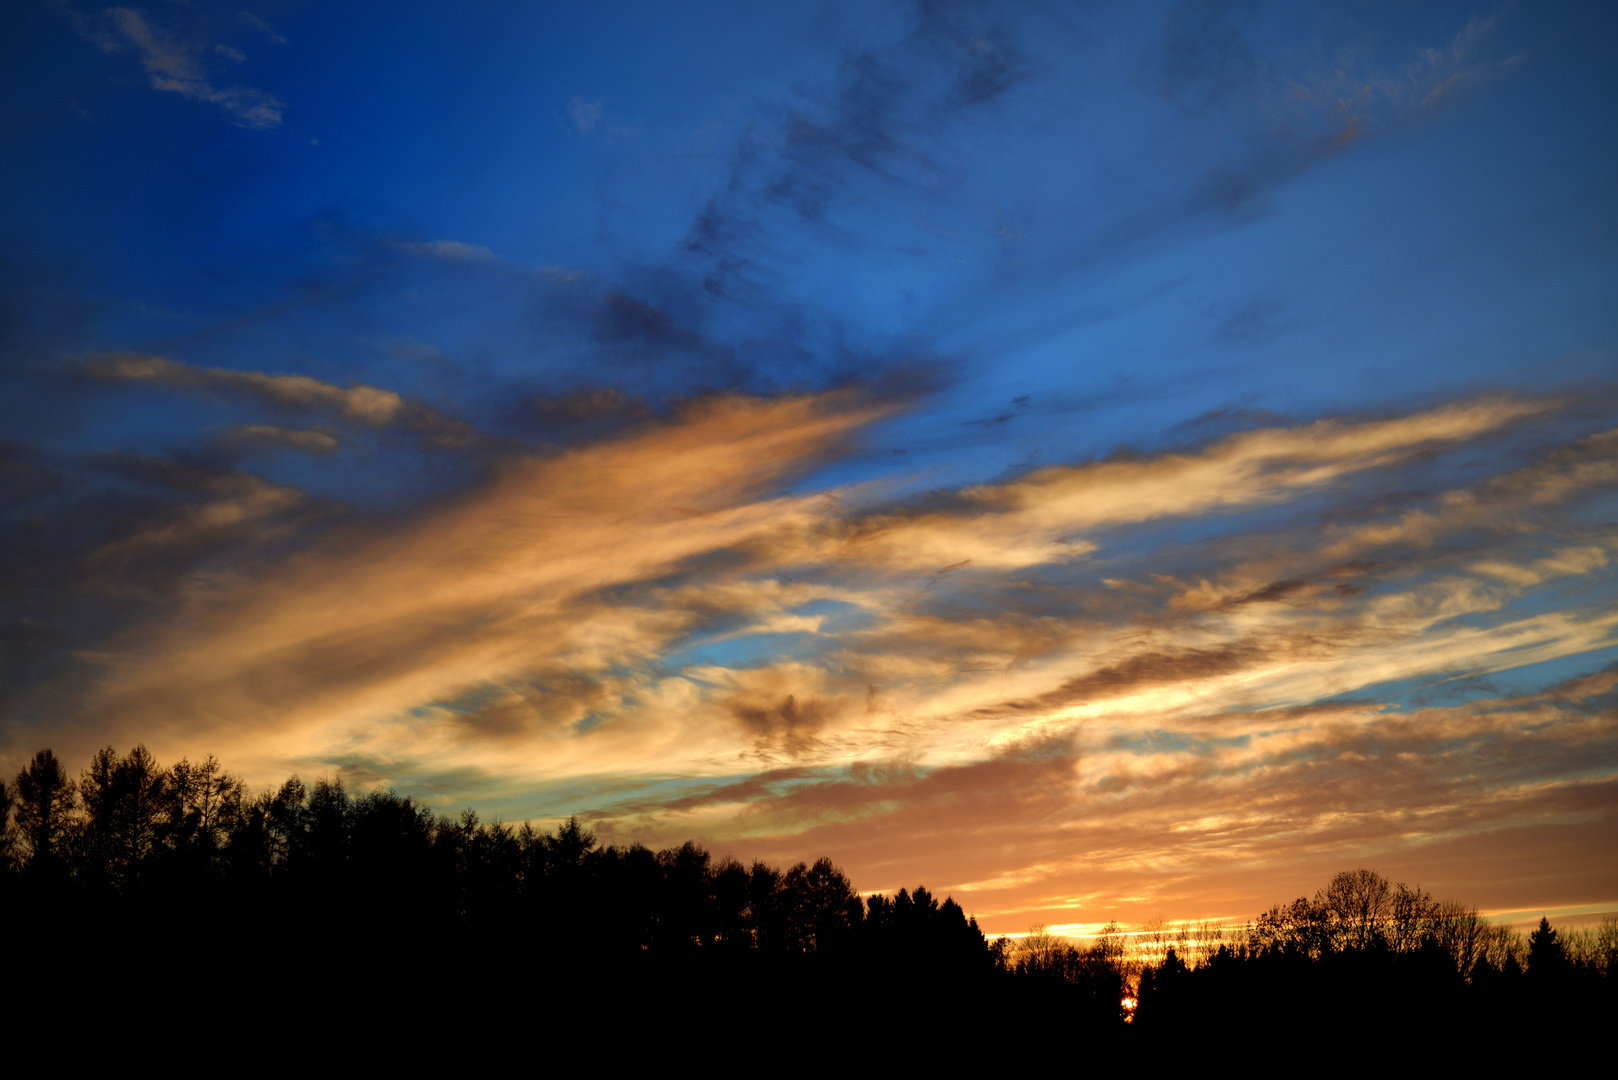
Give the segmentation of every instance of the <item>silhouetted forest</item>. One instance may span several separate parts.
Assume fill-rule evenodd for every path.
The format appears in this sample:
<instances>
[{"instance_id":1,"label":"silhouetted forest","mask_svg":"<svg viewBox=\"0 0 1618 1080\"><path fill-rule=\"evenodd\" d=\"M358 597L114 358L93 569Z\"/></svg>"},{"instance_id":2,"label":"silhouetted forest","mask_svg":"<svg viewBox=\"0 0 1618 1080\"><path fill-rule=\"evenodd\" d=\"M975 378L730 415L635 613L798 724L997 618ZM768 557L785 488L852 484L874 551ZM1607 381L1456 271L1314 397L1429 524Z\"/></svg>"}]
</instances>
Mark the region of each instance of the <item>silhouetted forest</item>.
<instances>
[{"instance_id":1,"label":"silhouetted forest","mask_svg":"<svg viewBox=\"0 0 1618 1080\"><path fill-rule=\"evenodd\" d=\"M931 1054L997 1055L990 1032L1055 1032L1098 1055L1263 1030L1269 1044L1349 1033L1363 1039L1454 1037L1536 1019L1559 1026L1593 1024L1612 1015L1618 922L1521 934L1486 921L1475 909L1361 870L1341 872L1313 896L1278 905L1244 925L1112 926L1084 946L1043 932L990 941L955 901L918 888L863 898L829 858L784 868L715 857L694 842L655 852L643 846L602 846L575 818L552 831L438 815L391 790L351 795L338 780L289 781L256 796L212 758L162 767L140 745L124 756L106 747L75 777L46 749L0 789L0 914L13 930L8 955L14 1016L61 1020L62 1010L104 1010L129 1017L182 1016L243 1032L273 1014L281 1038L309 1028L347 1037L387 1028L391 1040L423 1036L447 1009L514 1032L538 1016L593 1032L698 1030L734 1046L797 1035L928 1047Z\"/></svg>"}]
</instances>

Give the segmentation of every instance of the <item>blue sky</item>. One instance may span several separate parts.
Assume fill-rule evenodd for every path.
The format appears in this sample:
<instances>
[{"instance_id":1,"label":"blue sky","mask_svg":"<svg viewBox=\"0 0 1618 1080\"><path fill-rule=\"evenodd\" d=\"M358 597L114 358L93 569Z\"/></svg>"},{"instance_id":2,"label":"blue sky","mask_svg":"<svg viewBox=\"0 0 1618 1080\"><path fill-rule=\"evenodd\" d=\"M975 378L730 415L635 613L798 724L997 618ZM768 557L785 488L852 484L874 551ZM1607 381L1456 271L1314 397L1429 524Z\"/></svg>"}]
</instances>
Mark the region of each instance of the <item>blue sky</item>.
<instances>
[{"instance_id":1,"label":"blue sky","mask_svg":"<svg viewBox=\"0 0 1618 1080\"><path fill-rule=\"evenodd\" d=\"M1599 4L575 5L154 4L127 8L24 1L6 8L0 81L0 446L5 480L0 747L7 759L142 740L168 758L214 752L255 781L323 771L521 818L586 812L606 835L650 842L692 834L742 853L845 859L863 888L953 887L1000 929L1105 916L1101 903L1216 915L1359 859L1409 871L1504 907L1618 900L1618 879L1572 868L1613 837L1612 635L1618 127L1610 76L1618 16ZM1463 853L1483 835L1533 848L1531 821L1563 831L1563 862L1507 871ZM1312 803L1295 762L1341 781L1338 803ZM1488 763L1514 737L1540 747L1525 766ZM1142 838L1134 849L1095 838L1088 821ZM1144 838L1196 828L1206 836L1182 847Z\"/></svg>"}]
</instances>

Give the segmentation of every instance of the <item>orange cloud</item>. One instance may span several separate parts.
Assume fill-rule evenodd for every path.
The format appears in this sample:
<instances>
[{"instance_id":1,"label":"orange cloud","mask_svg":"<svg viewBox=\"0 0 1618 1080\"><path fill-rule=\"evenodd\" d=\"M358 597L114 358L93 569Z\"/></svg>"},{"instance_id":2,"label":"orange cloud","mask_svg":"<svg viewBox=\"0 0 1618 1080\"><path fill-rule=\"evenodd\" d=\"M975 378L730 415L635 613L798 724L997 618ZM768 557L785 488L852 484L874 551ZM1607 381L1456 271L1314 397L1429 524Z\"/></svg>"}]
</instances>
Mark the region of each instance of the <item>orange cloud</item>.
<instances>
[{"instance_id":1,"label":"orange cloud","mask_svg":"<svg viewBox=\"0 0 1618 1080\"><path fill-rule=\"evenodd\" d=\"M1530 663L1574 661L1618 646L1612 583L1618 540L1577 510L1618 483L1615 433L1589 435L1471 485L1372 507L1349 525L1298 518L1299 499L1399 485L1409 462L1548 416L1555 402L1482 400L1379 421L1335 421L1243 433L1194 451L1052 469L938 496L925 508L878 506L864 488L784 494L785 484L836 452L884 411L852 396L708 400L657 426L557 455L509 460L486 485L398 523L352 524L253 574L197 574L177 611L112 639L79 660L96 678L71 701L81 757L101 741L142 739L163 757L214 752L259 782L323 767L519 817L586 812L607 836L662 842L694 834L742 853L794 859L832 851L867 889L925 882L967 896L995 930L1089 919L1100 896L1126 897L1138 916L1173 907L1210 880L1307 890L1338 861L1465 848L1471 836L1611 820L1618 752L1611 677L1577 679L1544 696L1506 693L1479 681ZM209 509L132 543L153 544L297 494L240 480ZM341 388L258 375L272 393L372 416ZM1150 532L1166 519L1233 520L1240 524L1198 544L1167 543ZM236 386L238 377L144 359L121 375ZM1264 900L1231 886L1229 915ZM1440 703L1392 700L1407 683Z\"/></svg>"},{"instance_id":2,"label":"orange cloud","mask_svg":"<svg viewBox=\"0 0 1618 1080\"><path fill-rule=\"evenodd\" d=\"M689 620L680 612L613 604L610 590L669 571L688 559L738 542L810 506L809 498L753 498L762 487L818 458L872 414L866 410L801 399L770 403L718 400L693 407L679 422L635 438L547 458L513 462L487 489L440 508L397 532L347 530L249 582L195 584L181 612L161 626L143 626L98 650L104 673L86 709L89 715L111 715L155 745L212 740L251 771L281 769L329 751L361 728L393 725L381 740L453 739L416 719L465 692L519 678L596 672L651 655ZM567 763L533 763L542 772Z\"/></svg>"}]
</instances>

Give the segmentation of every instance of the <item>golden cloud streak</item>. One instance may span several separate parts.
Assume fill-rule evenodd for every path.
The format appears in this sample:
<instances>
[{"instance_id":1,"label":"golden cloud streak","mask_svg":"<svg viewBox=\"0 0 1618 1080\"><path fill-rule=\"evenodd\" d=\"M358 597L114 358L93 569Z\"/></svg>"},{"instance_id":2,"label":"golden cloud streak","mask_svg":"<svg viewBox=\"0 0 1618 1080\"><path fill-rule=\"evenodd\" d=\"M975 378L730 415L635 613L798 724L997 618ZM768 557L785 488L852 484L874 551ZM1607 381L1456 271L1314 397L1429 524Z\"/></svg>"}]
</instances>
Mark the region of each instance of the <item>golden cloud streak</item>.
<instances>
[{"instance_id":1,"label":"golden cloud streak","mask_svg":"<svg viewBox=\"0 0 1618 1080\"><path fill-rule=\"evenodd\" d=\"M711 399L658 427L551 457L511 460L490 483L394 527L351 528L247 579L196 577L178 614L118 636L87 658L101 676L78 706L85 741L142 738L161 756L215 752L262 783L294 768L345 767L372 781L455 776L539 814L589 807L605 834L650 839L700 832L776 858L825 845L875 884L901 880L923 855L992 910L1026 913L1079 894L1078 877L1104 869L1143 896L1172 894L1160 875L1403 843L1459 843L1470 831L1597 812L1618 743L1607 685L1585 692L1410 711L1326 699L1410 680L1434 684L1587 654L1618 643L1618 617L1598 600L1537 611L1516 606L1568 581L1606 588L1618 547L1610 532L1574 527L1564 507L1618 481L1618 433L1604 432L1551 451L1537 462L1348 526L1258 525L1185 556L1176 574L1128 572L1129 533L1158 521L1280 505L1446 446L1466 445L1552 408L1546 401L1479 401L1393 419L1246 432L1193 452L1041 470L1014 482L966 488L928 509L856 510L861 490L781 495L782 482L821 461L883 411L845 395L777 400ZM1544 765L1512 773L1497 747L1532 745ZM1595 755L1595 780L1569 781L1578 754ZM584 807L545 800L596 785Z\"/></svg>"},{"instance_id":2,"label":"golden cloud streak","mask_svg":"<svg viewBox=\"0 0 1618 1080\"><path fill-rule=\"evenodd\" d=\"M592 595L666 572L684 559L737 544L768 526L808 512L811 498L748 498L752 492L813 460L873 415L869 410L801 399L770 403L722 400L696 407L680 422L626 441L510 465L489 488L438 510L398 532L334 538L252 583L222 590L197 587L182 613L162 627L143 627L107 645L108 671L92 707L137 731L161 732L186 743L232 730L249 767L269 756L280 765L331 745L318 734L396 719L474 688L541 673L588 672L648 656L687 620L680 612L621 608Z\"/></svg>"}]
</instances>

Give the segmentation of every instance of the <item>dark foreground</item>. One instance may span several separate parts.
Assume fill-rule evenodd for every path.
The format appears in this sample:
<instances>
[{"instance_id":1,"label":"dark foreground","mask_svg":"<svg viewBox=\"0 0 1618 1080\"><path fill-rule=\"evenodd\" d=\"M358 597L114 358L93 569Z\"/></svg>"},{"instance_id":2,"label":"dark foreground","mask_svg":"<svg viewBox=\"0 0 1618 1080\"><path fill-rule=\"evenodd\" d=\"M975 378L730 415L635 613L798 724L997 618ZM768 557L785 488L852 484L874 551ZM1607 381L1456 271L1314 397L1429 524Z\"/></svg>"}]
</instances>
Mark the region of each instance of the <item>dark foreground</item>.
<instances>
[{"instance_id":1,"label":"dark foreground","mask_svg":"<svg viewBox=\"0 0 1618 1080\"><path fill-rule=\"evenodd\" d=\"M441 817L390 791L350 797L339 783L287 784L253 799L213 762L160 769L140 747L123 758L104 750L75 782L46 751L1 791L0 916L7 927L7 1039L58 1057L116 1058L129 1043L256 1055L266 1062L314 1052L334 1065L527 1056L531 1068L576 1057L603 1066L617 1060L712 1069L857 1067L869 1063L1080 1068L1144 1056L1164 1067L1228 1052L1277 1070L1306 1062L1332 1073L1371 1050L1449 1065L1554 1058L1602 1042L1615 1014L1613 932L1540 930L1527 939L1367 870L1341 873L1323 889L1220 935L1103 936L1086 949L1043 935L990 941L959 906L924 889L863 898L829 860L783 868L716 859L691 842L671 850L602 846L575 820L551 832Z\"/></svg>"}]
</instances>

